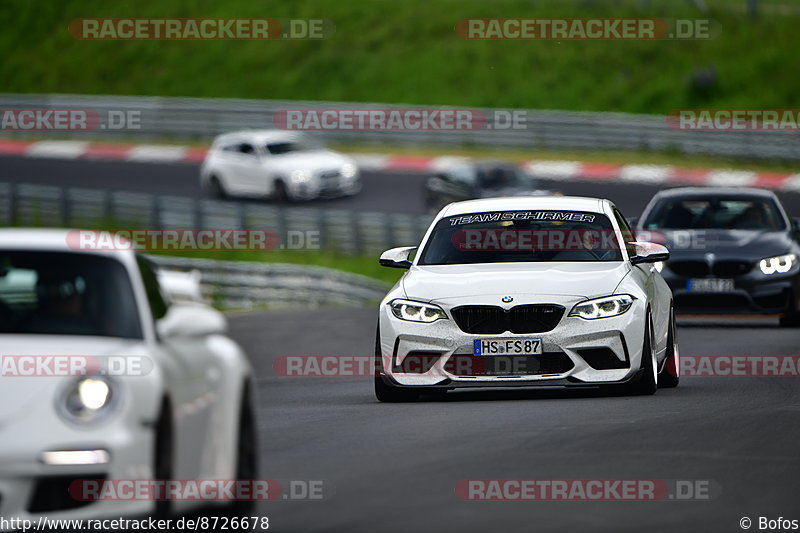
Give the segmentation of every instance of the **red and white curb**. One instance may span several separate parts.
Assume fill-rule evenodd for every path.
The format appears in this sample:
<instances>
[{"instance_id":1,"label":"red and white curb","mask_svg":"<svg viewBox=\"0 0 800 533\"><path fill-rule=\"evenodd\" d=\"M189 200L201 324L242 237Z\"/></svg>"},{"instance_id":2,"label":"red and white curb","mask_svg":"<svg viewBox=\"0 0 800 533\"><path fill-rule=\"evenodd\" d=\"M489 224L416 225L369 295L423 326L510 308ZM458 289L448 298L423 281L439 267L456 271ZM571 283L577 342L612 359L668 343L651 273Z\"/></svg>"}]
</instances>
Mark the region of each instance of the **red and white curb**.
<instances>
[{"instance_id":1,"label":"red and white curb","mask_svg":"<svg viewBox=\"0 0 800 533\"><path fill-rule=\"evenodd\" d=\"M647 165L581 162L577 161L545 161L535 160L521 163L540 179L606 182L620 184L629 183L659 185L675 185L679 184L704 186L758 187L782 191L800 192L800 173L757 172L725 169L708 169L690 168L662 165ZM10 154L38 158L118 160L124 161L160 163L197 163L203 161L207 148L178 146L117 144L76 141L29 141L0 140L0 154ZM352 155L364 170L382 170L412 172L435 172L467 159L462 157L359 154Z\"/></svg>"}]
</instances>

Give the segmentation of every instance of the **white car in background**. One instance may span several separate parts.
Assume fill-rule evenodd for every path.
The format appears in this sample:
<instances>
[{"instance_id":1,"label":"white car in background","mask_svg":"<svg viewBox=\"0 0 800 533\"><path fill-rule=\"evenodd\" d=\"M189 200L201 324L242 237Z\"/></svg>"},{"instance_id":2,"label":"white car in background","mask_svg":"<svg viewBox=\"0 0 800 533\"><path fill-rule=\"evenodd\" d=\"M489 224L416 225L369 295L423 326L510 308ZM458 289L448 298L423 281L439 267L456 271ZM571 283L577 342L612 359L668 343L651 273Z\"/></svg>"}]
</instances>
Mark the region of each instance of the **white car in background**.
<instances>
[{"instance_id":1,"label":"white car in background","mask_svg":"<svg viewBox=\"0 0 800 533\"><path fill-rule=\"evenodd\" d=\"M405 401L423 395L463 387L566 386L613 386L635 394L653 394L657 388L678 386L678 359L671 291L653 264L668 259L668 250L659 244L634 242L629 226L617 208L608 200L568 197L509 197L456 202L445 207L435 218L418 248L395 248L384 253L379 260L385 266L409 269L380 304L376 348L375 394L380 401Z\"/></svg>"},{"instance_id":2,"label":"white car in background","mask_svg":"<svg viewBox=\"0 0 800 533\"><path fill-rule=\"evenodd\" d=\"M171 480L236 480L256 478L254 391L251 366L241 348L226 335L227 323L223 314L201 303L170 303L160 287L159 275L147 260L132 251L76 251L67 245L68 230L0 229L0 414L0 516L7 518L102 518L186 511L196 505L214 505L214 501L88 500L74 497L76 480L136 481ZM96 361L101 372L67 371L46 365L29 375L20 361L35 360L45 363L47 358ZM126 365L108 368L112 360ZM175 276L160 279L173 283Z\"/></svg>"},{"instance_id":3,"label":"white car in background","mask_svg":"<svg viewBox=\"0 0 800 533\"><path fill-rule=\"evenodd\" d=\"M246 130L219 135L214 141L201 167L201 185L211 197L222 198L230 196L270 197L280 201L292 201L355 195L361 190L360 172L353 158L324 148L300 133L280 130Z\"/></svg>"}]
</instances>

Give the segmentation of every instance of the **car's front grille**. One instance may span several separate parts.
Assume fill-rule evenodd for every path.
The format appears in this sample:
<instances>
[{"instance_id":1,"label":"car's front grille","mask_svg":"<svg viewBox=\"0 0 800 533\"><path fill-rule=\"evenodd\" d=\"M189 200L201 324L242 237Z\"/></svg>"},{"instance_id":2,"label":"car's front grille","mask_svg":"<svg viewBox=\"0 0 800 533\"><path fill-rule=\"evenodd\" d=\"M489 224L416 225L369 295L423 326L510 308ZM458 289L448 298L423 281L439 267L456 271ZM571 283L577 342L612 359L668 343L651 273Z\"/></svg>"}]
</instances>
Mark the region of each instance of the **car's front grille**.
<instances>
[{"instance_id":1,"label":"car's front grille","mask_svg":"<svg viewBox=\"0 0 800 533\"><path fill-rule=\"evenodd\" d=\"M457 324L462 331L472 334L499 334L508 331L519 334L548 332L553 329L561 319L565 310L563 306L552 304L532 304L530 305L519 305L506 310L498 306L461 306L453 309L452 314Z\"/></svg>"},{"instance_id":2,"label":"car's front grille","mask_svg":"<svg viewBox=\"0 0 800 533\"><path fill-rule=\"evenodd\" d=\"M712 269L714 274L721 277L734 277L743 275L749 273L752 269L754 265L753 263L741 261L721 261L714 264Z\"/></svg>"},{"instance_id":3,"label":"car's front grille","mask_svg":"<svg viewBox=\"0 0 800 533\"><path fill-rule=\"evenodd\" d=\"M709 264L703 261L671 261L667 263L669 269L677 275L690 278L704 277L710 275L727 278L740 276L749 273L753 267L753 263L742 261L720 261L715 263Z\"/></svg>"},{"instance_id":4,"label":"car's front grille","mask_svg":"<svg viewBox=\"0 0 800 533\"><path fill-rule=\"evenodd\" d=\"M536 355L477 356L470 354L455 354L445 363L445 371L457 376L516 376L558 374L566 372L575 367L572 361L564 352L551 352Z\"/></svg>"},{"instance_id":5,"label":"car's front grille","mask_svg":"<svg viewBox=\"0 0 800 533\"><path fill-rule=\"evenodd\" d=\"M325 180L334 180L338 178L340 174L338 170L330 170L326 171L322 171L319 176L320 176L320 179Z\"/></svg>"}]
</instances>

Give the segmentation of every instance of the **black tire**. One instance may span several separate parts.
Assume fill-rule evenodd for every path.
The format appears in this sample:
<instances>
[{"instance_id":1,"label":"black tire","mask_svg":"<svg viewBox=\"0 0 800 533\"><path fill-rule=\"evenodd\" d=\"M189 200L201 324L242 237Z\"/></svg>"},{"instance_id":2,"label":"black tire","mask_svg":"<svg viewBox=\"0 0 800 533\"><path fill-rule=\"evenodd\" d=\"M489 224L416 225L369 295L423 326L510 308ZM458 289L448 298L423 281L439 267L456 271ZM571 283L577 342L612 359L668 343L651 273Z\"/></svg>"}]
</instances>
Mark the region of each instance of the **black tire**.
<instances>
[{"instance_id":1,"label":"black tire","mask_svg":"<svg viewBox=\"0 0 800 533\"><path fill-rule=\"evenodd\" d=\"M273 197L274 200L279 203L287 203L291 201L291 197L285 184L282 180L276 180L274 184Z\"/></svg>"},{"instance_id":2,"label":"black tire","mask_svg":"<svg viewBox=\"0 0 800 533\"><path fill-rule=\"evenodd\" d=\"M154 450L154 476L156 480L168 480L172 479L173 462L173 433L171 413L169 403L165 400L162 405L159 417L155 427ZM171 501L162 499L163 494L158 494L155 504L154 516L160 519L169 518L171 515Z\"/></svg>"},{"instance_id":3,"label":"black tire","mask_svg":"<svg viewBox=\"0 0 800 533\"><path fill-rule=\"evenodd\" d=\"M243 389L242 402L241 406L238 437L236 479L241 480L253 480L258 479L257 434L255 415L250 388L246 383ZM240 500L233 503L230 507L230 513L235 516L251 516L256 506L256 502Z\"/></svg>"},{"instance_id":4,"label":"black tire","mask_svg":"<svg viewBox=\"0 0 800 533\"><path fill-rule=\"evenodd\" d=\"M211 198L220 199L220 200L228 198L228 194L223 185L221 181L215 174L209 177L207 188L208 193Z\"/></svg>"},{"instance_id":5,"label":"black tire","mask_svg":"<svg viewBox=\"0 0 800 533\"><path fill-rule=\"evenodd\" d=\"M419 392L413 389L400 388L392 385L385 380L380 374L380 369L382 369L382 356L380 344L379 328L376 334L375 355L374 393L378 401L386 403L398 403L416 401L419 397Z\"/></svg>"},{"instance_id":6,"label":"black tire","mask_svg":"<svg viewBox=\"0 0 800 533\"><path fill-rule=\"evenodd\" d=\"M658 387L657 383L655 363L653 356L652 343L652 328L650 318L648 314L643 345L641 368L642 372L639 379L629 384L625 388L627 393L631 395L651 395L655 393Z\"/></svg>"},{"instance_id":7,"label":"black tire","mask_svg":"<svg viewBox=\"0 0 800 533\"><path fill-rule=\"evenodd\" d=\"M670 326L667 341L667 350L666 359L657 380L658 388L676 388L679 384L679 352L676 340L676 332L677 332L674 315L674 312L671 312L670 319Z\"/></svg>"},{"instance_id":8,"label":"black tire","mask_svg":"<svg viewBox=\"0 0 800 533\"><path fill-rule=\"evenodd\" d=\"M789 309L780 319L778 324L782 327L786 327L793 328L800 327L800 312L796 311L798 306L796 296L791 296Z\"/></svg>"}]
</instances>

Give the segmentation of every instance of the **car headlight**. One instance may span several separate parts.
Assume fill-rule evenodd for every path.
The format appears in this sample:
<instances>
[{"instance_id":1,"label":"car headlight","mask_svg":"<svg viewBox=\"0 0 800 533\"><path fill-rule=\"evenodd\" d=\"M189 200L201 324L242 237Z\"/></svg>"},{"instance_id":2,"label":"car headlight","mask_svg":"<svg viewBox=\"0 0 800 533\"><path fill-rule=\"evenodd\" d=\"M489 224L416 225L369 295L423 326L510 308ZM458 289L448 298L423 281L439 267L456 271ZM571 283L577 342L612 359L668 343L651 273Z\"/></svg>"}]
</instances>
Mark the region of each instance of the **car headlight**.
<instances>
[{"instance_id":1,"label":"car headlight","mask_svg":"<svg viewBox=\"0 0 800 533\"><path fill-rule=\"evenodd\" d=\"M302 169L296 169L298 170L293 170L290 174L291 181L297 184L304 184L308 183L311 179L311 174L308 170Z\"/></svg>"},{"instance_id":2,"label":"car headlight","mask_svg":"<svg viewBox=\"0 0 800 533\"><path fill-rule=\"evenodd\" d=\"M425 303L400 299L392 301L390 304L393 314L398 318L409 321L430 323L440 319L446 319L447 317L443 310L439 306Z\"/></svg>"},{"instance_id":3,"label":"car headlight","mask_svg":"<svg viewBox=\"0 0 800 533\"><path fill-rule=\"evenodd\" d=\"M340 172L343 177L347 179L350 179L356 176L357 172L357 166L351 163L346 163L348 164L343 165Z\"/></svg>"},{"instance_id":4,"label":"car headlight","mask_svg":"<svg viewBox=\"0 0 800 533\"><path fill-rule=\"evenodd\" d=\"M794 254L788 254L779 256L762 259L759 263L760 270L765 274L768 275L776 273L784 273L789 271L797 261L797 256Z\"/></svg>"},{"instance_id":5,"label":"car headlight","mask_svg":"<svg viewBox=\"0 0 800 533\"><path fill-rule=\"evenodd\" d=\"M586 319L594 319L611 317L621 315L630 309L635 298L626 294L622 294L589 300L576 304L571 311L569 316L574 316Z\"/></svg>"},{"instance_id":6,"label":"car headlight","mask_svg":"<svg viewBox=\"0 0 800 533\"><path fill-rule=\"evenodd\" d=\"M654 263L654 266L658 273L662 272L662 271L664 267L664 263L663 261L659 261Z\"/></svg>"},{"instance_id":7,"label":"car headlight","mask_svg":"<svg viewBox=\"0 0 800 533\"><path fill-rule=\"evenodd\" d=\"M108 379L97 377L85 377L72 382L59 401L59 412L70 421L83 423L95 421L111 411L117 400L117 393L115 385Z\"/></svg>"}]
</instances>

